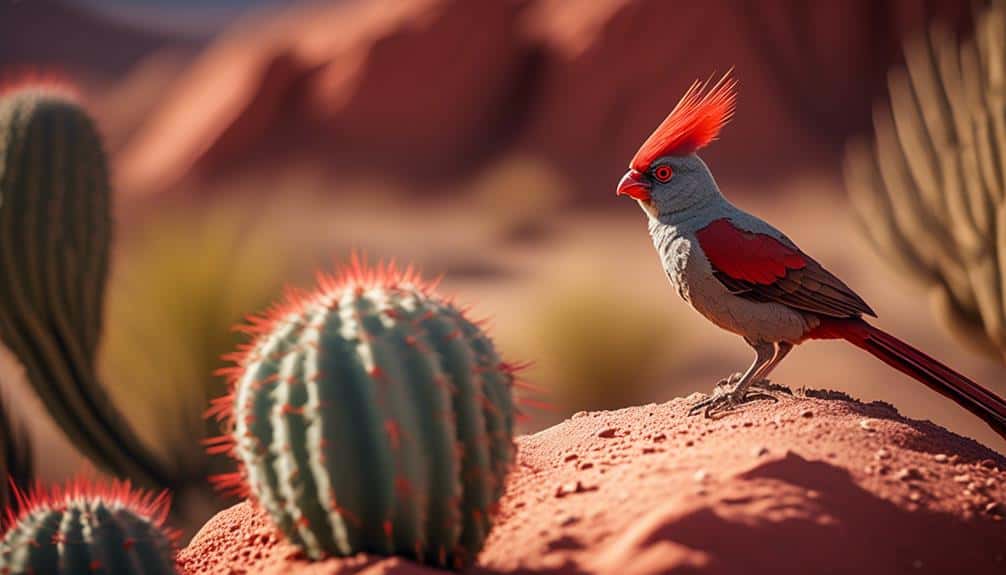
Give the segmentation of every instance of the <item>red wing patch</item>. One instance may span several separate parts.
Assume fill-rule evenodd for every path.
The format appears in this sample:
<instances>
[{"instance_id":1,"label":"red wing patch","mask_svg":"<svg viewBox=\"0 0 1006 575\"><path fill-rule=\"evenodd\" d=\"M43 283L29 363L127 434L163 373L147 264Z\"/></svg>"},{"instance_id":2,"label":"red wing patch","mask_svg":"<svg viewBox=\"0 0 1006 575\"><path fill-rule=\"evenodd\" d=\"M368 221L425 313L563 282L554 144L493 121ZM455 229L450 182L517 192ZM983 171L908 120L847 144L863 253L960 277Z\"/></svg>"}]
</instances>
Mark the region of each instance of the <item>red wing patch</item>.
<instances>
[{"instance_id":1,"label":"red wing patch","mask_svg":"<svg viewBox=\"0 0 1006 575\"><path fill-rule=\"evenodd\" d=\"M788 270L799 270L807 266L807 261L803 254L768 235L743 231L734 226L727 218L714 221L696 233L700 246L714 269L734 279L764 285L769 285L786 276Z\"/></svg>"}]
</instances>

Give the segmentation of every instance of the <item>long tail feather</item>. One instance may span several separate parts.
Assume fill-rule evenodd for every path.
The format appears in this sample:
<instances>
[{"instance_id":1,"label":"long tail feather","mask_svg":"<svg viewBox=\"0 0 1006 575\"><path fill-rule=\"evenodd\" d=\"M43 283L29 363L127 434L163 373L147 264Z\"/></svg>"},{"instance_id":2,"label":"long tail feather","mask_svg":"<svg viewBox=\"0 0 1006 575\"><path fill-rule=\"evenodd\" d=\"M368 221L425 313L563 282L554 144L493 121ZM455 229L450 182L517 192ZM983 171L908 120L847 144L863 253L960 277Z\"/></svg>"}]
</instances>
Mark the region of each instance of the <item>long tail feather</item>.
<instances>
[{"instance_id":1,"label":"long tail feather","mask_svg":"<svg viewBox=\"0 0 1006 575\"><path fill-rule=\"evenodd\" d=\"M860 319L823 319L821 325L808 334L808 339L843 339L867 351L890 366L910 376L960 405L983 420L1002 437L1006 438L1006 400L914 347Z\"/></svg>"}]
</instances>

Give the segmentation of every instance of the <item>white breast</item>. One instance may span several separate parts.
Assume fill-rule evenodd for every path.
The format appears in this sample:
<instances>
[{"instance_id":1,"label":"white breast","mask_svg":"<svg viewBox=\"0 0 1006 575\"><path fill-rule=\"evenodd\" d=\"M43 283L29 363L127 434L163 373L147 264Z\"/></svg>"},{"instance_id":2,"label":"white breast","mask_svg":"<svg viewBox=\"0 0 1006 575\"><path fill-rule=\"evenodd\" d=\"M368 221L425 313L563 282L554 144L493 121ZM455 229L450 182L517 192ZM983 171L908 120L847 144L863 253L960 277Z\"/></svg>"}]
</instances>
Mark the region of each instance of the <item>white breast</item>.
<instances>
[{"instance_id":1,"label":"white breast","mask_svg":"<svg viewBox=\"0 0 1006 575\"><path fill-rule=\"evenodd\" d=\"M712 268L693 233L669 226L663 226L663 230L651 228L651 235L670 283L684 300L712 322L724 329L743 336L752 341L783 341L798 342L809 328L807 321L803 314L784 305L770 302L757 302L734 295L714 276Z\"/></svg>"}]
</instances>

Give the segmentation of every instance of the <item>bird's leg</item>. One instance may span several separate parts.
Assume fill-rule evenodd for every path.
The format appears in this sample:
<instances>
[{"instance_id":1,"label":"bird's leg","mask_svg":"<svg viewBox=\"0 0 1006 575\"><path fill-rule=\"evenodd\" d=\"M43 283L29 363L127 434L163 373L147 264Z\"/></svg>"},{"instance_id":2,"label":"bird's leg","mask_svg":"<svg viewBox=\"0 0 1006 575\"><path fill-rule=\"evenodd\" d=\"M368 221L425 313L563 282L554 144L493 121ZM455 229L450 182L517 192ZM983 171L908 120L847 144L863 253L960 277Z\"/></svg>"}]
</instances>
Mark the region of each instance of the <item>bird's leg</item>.
<instances>
[{"instance_id":1,"label":"bird's leg","mask_svg":"<svg viewBox=\"0 0 1006 575\"><path fill-rule=\"evenodd\" d=\"M702 411L707 417L711 417L715 412L735 407L744 403L761 399L769 399L776 400L773 396L763 393L747 394L748 388L764 371L766 367L771 365L779 351L776 345L768 342L751 343L755 350L756 356L754 361L750 366L731 388L718 385L711 396L697 403L690 409L689 414L694 415Z\"/></svg>"},{"instance_id":2,"label":"bird's leg","mask_svg":"<svg viewBox=\"0 0 1006 575\"><path fill-rule=\"evenodd\" d=\"M757 375L754 381L750 384L750 388L754 389L756 388L765 391L774 391L773 387L768 378L769 375L779 364L794 347L794 344L783 341L775 343L775 353L771 361L763 367Z\"/></svg>"},{"instance_id":3,"label":"bird's leg","mask_svg":"<svg viewBox=\"0 0 1006 575\"><path fill-rule=\"evenodd\" d=\"M795 346L791 343L782 341L775 344L775 352L771 361L762 367L748 387L752 389L759 388L757 389L771 390L772 386L767 378L769 374L784 358ZM720 379L715 388L732 389L743 376L742 372L736 372L727 377Z\"/></svg>"}]
</instances>

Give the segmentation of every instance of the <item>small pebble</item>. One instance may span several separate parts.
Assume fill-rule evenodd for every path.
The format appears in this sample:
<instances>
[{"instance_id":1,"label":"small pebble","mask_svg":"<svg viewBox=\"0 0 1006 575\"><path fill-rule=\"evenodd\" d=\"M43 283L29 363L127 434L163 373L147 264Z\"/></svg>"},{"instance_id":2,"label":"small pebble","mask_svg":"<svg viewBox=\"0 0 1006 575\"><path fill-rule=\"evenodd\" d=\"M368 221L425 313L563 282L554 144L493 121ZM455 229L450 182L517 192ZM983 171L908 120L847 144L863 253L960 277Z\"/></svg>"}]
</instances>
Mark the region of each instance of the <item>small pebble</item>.
<instances>
[{"instance_id":1,"label":"small pebble","mask_svg":"<svg viewBox=\"0 0 1006 575\"><path fill-rule=\"evenodd\" d=\"M571 494L582 493L589 491L593 491L597 489L597 486L585 486L580 480L568 483L558 486L555 492L555 498L561 498Z\"/></svg>"},{"instance_id":2,"label":"small pebble","mask_svg":"<svg viewBox=\"0 0 1006 575\"><path fill-rule=\"evenodd\" d=\"M946 463L948 460L948 456L945 454L940 453L933 456L934 461L935 461L939 463Z\"/></svg>"},{"instance_id":3,"label":"small pebble","mask_svg":"<svg viewBox=\"0 0 1006 575\"><path fill-rule=\"evenodd\" d=\"M558 523L560 527L567 527L575 524L579 522L579 517L572 515L567 515L569 516L560 517Z\"/></svg>"},{"instance_id":4,"label":"small pebble","mask_svg":"<svg viewBox=\"0 0 1006 575\"><path fill-rule=\"evenodd\" d=\"M578 455L576 454L568 454L564 459L565 462L568 462L573 461L578 459Z\"/></svg>"},{"instance_id":5,"label":"small pebble","mask_svg":"<svg viewBox=\"0 0 1006 575\"><path fill-rule=\"evenodd\" d=\"M918 492L911 492L909 495L909 500L913 501L914 502L919 502L921 499L921 494Z\"/></svg>"},{"instance_id":6,"label":"small pebble","mask_svg":"<svg viewBox=\"0 0 1006 575\"><path fill-rule=\"evenodd\" d=\"M971 476L968 474L960 474L962 475L957 475L952 478L954 482L962 484L966 484L971 482Z\"/></svg>"},{"instance_id":7,"label":"small pebble","mask_svg":"<svg viewBox=\"0 0 1006 575\"><path fill-rule=\"evenodd\" d=\"M702 482L709 478L709 474L706 470L702 469L695 471L693 477L694 481L698 482Z\"/></svg>"},{"instance_id":8,"label":"small pebble","mask_svg":"<svg viewBox=\"0 0 1006 575\"><path fill-rule=\"evenodd\" d=\"M653 437L653 441L656 442L661 442L666 440L667 436L663 433L659 433Z\"/></svg>"},{"instance_id":9,"label":"small pebble","mask_svg":"<svg viewBox=\"0 0 1006 575\"><path fill-rule=\"evenodd\" d=\"M592 468L593 468L594 464L590 462L584 462L579 465L579 469L582 470L586 470Z\"/></svg>"},{"instance_id":10,"label":"small pebble","mask_svg":"<svg viewBox=\"0 0 1006 575\"><path fill-rule=\"evenodd\" d=\"M802 411L800 415L805 418L809 418L813 417L814 414L812 410L808 409Z\"/></svg>"},{"instance_id":11,"label":"small pebble","mask_svg":"<svg viewBox=\"0 0 1006 575\"><path fill-rule=\"evenodd\" d=\"M999 502L990 502L984 506L985 513L992 515L1002 516L1006 516L1006 504Z\"/></svg>"},{"instance_id":12,"label":"small pebble","mask_svg":"<svg viewBox=\"0 0 1006 575\"><path fill-rule=\"evenodd\" d=\"M872 419L863 419L859 421L859 426L864 430L870 432L875 432L876 430L873 423L875 421Z\"/></svg>"},{"instance_id":13,"label":"small pebble","mask_svg":"<svg viewBox=\"0 0 1006 575\"><path fill-rule=\"evenodd\" d=\"M759 457L769 454L769 449L764 446L753 448L752 452L755 457Z\"/></svg>"},{"instance_id":14,"label":"small pebble","mask_svg":"<svg viewBox=\"0 0 1006 575\"><path fill-rule=\"evenodd\" d=\"M990 469L995 469L996 465L994 461L990 459L985 459L981 461L979 465L985 468Z\"/></svg>"},{"instance_id":15,"label":"small pebble","mask_svg":"<svg viewBox=\"0 0 1006 575\"><path fill-rule=\"evenodd\" d=\"M597 436L601 438L615 438L618 430L615 428L608 428L598 432Z\"/></svg>"},{"instance_id":16,"label":"small pebble","mask_svg":"<svg viewBox=\"0 0 1006 575\"><path fill-rule=\"evenodd\" d=\"M687 440L685 444L686 447L690 447L694 445L694 441L690 440Z\"/></svg>"},{"instance_id":17,"label":"small pebble","mask_svg":"<svg viewBox=\"0 0 1006 575\"><path fill-rule=\"evenodd\" d=\"M879 449L875 454L875 458L882 460L891 458L891 453L885 449Z\"/></svg>"},{"instance_id":18,"label":"small pebble","mask_svg":"<svg viewBox=\"0 0 1006 575\"><path fill-rule=\"evenodd\" d=\"M896 478L902 481L916 481L923 480L924 478L921 472L916 468L910 468L901 469L896 476Z\"/></svg>"}]
</instances>

